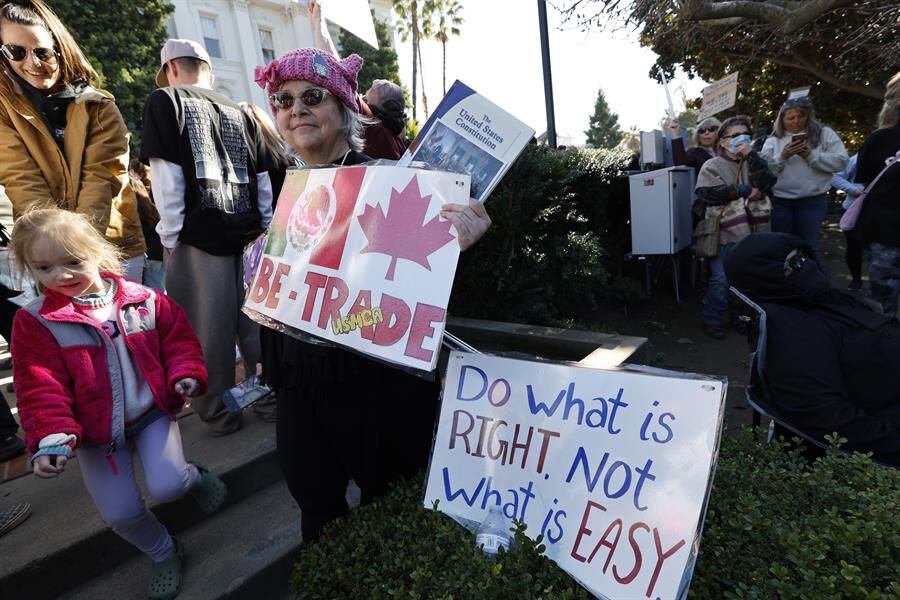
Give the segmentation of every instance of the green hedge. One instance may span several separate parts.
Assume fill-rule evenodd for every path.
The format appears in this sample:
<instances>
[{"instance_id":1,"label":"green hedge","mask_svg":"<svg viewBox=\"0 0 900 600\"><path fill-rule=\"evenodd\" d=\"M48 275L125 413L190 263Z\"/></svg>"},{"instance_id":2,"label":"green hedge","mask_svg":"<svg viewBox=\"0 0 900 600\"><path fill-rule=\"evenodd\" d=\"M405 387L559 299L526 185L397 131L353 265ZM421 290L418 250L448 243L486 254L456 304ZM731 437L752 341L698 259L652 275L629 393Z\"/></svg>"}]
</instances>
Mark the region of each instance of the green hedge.
<instances>
[{"instance_id":1,"label":"green hedge","mask_svg":"<svg viewBox=\"0 0 900 600\"><path fill-rule=\"evenodd\" d=\"M759 445L748 430L724 438L690 595L691 599L900 599L900 472L873 464L866 456L834 453L811 462L782 443ZM494 562L475 547L472 535L443 514L421 508L422 478L399 485L377 502L355 510L326 529L319 542L306 547L294 569L291 586L299 598L441 598L445 599L544 598L588 598L587 594L560 569L539 554L542 548L519 532L513 549Z\"/></svg>"},{"instance_id":2,"label":"green hedge","mask_svg":"<svg viewBox=\"0 0 900 600\"><path fill-rule=\"evenodd\" d=\"M635 159L631 151L570 149L564 152L550 150L545 146L529 145L488 200L487 207L494 224L481 241L461 256L450 305L451 315L539 324L560 324L577 321L604 299L635 298L639 293L639 282L622 278L625 256L630 243L626 186L628 181L621 175Z\"/></svg>"}]
</instances>

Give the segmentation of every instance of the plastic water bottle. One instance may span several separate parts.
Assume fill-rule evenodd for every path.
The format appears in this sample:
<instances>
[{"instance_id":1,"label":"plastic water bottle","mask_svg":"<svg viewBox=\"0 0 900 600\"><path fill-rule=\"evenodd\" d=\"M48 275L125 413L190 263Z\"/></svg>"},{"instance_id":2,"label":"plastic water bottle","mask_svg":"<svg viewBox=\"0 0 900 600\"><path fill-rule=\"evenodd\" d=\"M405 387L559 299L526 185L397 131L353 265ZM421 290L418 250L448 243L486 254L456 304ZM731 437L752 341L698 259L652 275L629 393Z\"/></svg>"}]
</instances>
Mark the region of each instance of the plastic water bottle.
<instances>
[{"instance_id":1,"label":"plastic water bottle","mask_svg":"<svg viewBox=\"0 0 900 600\"><path fill-rule=\"evenodd\" d=\"M511 542L510 525L504 514L499 506L495 505L490 508L488 516L479 527L476 533L476 545L482 547L483 551L490 556L496 556L501 546L508 551Z\"/></svg>"}]
</instances>

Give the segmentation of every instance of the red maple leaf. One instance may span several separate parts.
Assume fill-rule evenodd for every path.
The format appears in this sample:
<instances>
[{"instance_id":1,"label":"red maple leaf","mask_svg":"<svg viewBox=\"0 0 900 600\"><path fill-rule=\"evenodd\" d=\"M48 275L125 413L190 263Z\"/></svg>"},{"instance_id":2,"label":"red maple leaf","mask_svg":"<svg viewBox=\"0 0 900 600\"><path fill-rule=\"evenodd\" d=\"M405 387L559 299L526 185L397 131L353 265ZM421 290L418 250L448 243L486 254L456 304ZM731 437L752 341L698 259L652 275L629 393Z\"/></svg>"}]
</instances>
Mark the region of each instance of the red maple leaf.
<instances>
[{"instance_id":1,"label":"red maple leaf","mask_svg":"<svg viewBox=\"0 0 900 600\"><path fill-rule=\"evenodd\" d=\"M374 252L389 255L392 259L386 275L387 280L393 281L398 258L415 262L431 271L428 256L454 239L450 233L451 223L436 216L423 225L424 220L432 195L421 196L417 176L415 176L401 193L392 188L390 201L386 216L378 206L367 205L358 220L369 243L359 252L364 253Z\"/></svg>"}]
</instances>

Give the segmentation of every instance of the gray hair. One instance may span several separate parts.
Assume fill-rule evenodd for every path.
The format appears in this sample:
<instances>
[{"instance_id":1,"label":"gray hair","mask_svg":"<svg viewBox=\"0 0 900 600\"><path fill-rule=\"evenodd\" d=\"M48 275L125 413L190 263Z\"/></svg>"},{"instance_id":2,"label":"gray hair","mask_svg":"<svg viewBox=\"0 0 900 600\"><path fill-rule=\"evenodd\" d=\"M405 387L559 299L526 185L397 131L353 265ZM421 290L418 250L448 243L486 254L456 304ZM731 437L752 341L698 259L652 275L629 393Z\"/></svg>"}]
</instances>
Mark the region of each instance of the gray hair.
<instances>
[{"instance_id":1,"label":"gray hair","mask_svg":"<svg viewBox=\"0 0 900 600\"><path fill-rule=\"evenodd\" d=\"M345 134L346 140L350 148L357 152L363 152L365 145L364 133L365 127L375 124L377 121L351 110L341 102L339 105L341 112L341 131Z\"/></svg>"},{"instance_id":2,"label":"gray hair","mask_svg":"<svg viewBox=\"0 0 900 600\"><path fill-rule=\"evenodd\" d=\"M699 147L700 146L699 133L699 129L707 127L716 127L717 129L721 128L722 123L717 118L713 117L707 117L699 122L696 127L695 132L695 141Z\"/></svg>"},{"instance_id":3,"label":"gray hair","mask_svg":"<svg viewBox=\"0 0 900 600\"><path fill-rule=\"evenodd\" d=\"M779 139L788 134L783 122L786 111L792 109L797 110L807 116L806 133L807 131L807 143L810 148L817 148L821 142L823 125L816 119L814 107L811 99L807 96L796 98L789 98L781 107L774 122L772 136Z\"/></svg>"}]
</instances>

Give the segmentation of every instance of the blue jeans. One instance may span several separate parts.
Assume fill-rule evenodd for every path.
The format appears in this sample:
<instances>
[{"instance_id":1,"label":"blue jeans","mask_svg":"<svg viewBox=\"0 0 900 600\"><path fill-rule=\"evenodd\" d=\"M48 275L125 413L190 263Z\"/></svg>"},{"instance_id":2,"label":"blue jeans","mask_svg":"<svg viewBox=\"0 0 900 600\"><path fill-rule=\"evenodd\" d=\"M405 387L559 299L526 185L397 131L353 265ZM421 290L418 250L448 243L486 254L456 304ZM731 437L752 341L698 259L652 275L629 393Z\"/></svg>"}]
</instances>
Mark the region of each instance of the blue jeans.
<instances>
[{"instance_id":1,"label":"blue jeans","mask_svg":"<svg viewBox=\"0 0 900 600\"><path fill-rule=\"evenodd\" d=\"M143 285L153 288L165 294L165 275L166 269L163 262L145 258L143 274Z\"/></svg>"},{"instance_id":2,"label":"blue jeans","mask_svg":"<svg viewBox=\"0 0 900 600\"><path fill-rule=\"evenodd\" d=\"M724 268L724 262L736 243L727 244L719 244L718 255L709 259L709 274L703 309L703 322L707 325L720 325L728 309L729 304L728 299L729 285Z\"/></svg>"},{"instance_id":3,"label":"blue jeans","mask_svg":"<svg viewBox=\"0 0 900 600\"><path fill-rule=\"evenodd\" d=\"M809 197L788 199L776 197L773 198L773 210L771 216L771 231L792 234L801 238L812 246L814 256L821 266L823 264L819 249L819 241L823 222L827 212L828 197L824 194Z\"/></svg>"}]
</instances>

